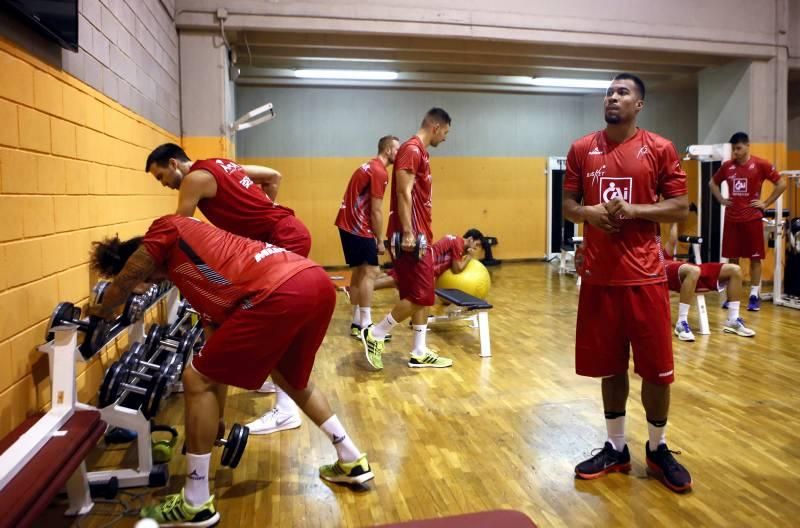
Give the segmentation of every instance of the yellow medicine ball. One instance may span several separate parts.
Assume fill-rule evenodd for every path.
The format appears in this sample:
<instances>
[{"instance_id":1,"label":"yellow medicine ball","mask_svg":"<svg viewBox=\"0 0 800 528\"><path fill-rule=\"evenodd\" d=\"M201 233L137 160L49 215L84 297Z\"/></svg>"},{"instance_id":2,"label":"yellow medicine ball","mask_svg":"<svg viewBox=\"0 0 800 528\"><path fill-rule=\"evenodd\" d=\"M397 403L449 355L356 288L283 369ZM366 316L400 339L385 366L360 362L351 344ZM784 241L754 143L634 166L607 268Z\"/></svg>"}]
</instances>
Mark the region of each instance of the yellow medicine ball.
<instances>
[{"instance_id":1,"label":"yellow medicine ball","mask_svg":"<svg viewBox=\"0 0 800 528\"><path fill-rule=\"evenodd\" d=\"M471 259L464 270L460 274L455 274L449 269L438 278L436 285L437 288L443 288L458 289L481 299L485 299L488 294L491 284L490 274L484 265L479 260Z\"/></svg>"}]
</instances>

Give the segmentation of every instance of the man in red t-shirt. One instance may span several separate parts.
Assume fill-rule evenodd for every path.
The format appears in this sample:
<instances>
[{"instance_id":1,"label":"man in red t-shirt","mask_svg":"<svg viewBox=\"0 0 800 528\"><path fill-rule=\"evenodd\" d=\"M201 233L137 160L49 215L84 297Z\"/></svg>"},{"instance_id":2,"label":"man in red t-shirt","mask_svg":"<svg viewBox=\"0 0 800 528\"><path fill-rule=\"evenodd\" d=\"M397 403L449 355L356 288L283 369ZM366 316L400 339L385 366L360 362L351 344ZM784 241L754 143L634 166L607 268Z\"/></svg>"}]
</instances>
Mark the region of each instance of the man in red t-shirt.
<instances>
[{"instance_id":1,"label":"man in red t-shirt","mask_svg":"<svg viewBox=\"0 0 800 528\"><path fill-rule=\"evenodd\" d=\"M280 173L271 168L253 165L242 166L228 159L214 158L192 162L180 146L173 144L164 144L153 150L147 159L145 169L166 187L179 190L177 214L192 217L197 207L208 220L218 227L234 234L270 243L306 257L310 254L311 236L305 225L296 217L291 209L278 205L275 201L282 177ZM264 385L272 387L276 394L275 407L250 424L251 434L268 434L301 426L300 414L292 401L280 388L270 383Z\"/></svg>"},{"instance_id":2,"label":"man in red t-shirt","mask_svg":"<svg viewBox=\"0 0 800 528\"><path fill-rule=\"evenodd\" d=\"M717 291L725 291L728 299L728 318L723 324L723 332L746 337L755 337L755 332L745 326L744 321L739 315L740 301L742 290L742 269L736 264L715 262L696 264L673 259L676 252L678 239L677 224L672 224L670 231L670 238L664 249L666 275L669 289L680 294L678 317L674 332L681 341L695 341L695 337L688 322L689 311L696 292Z\"/></svg>"},{"instance_id":3,"label":"man in red t-shirt","mask_svg":"<svg viewBox=\"0 0 800 528\"><path fill-rule=\"evenodd\" d=\"M479 230L472 228L465 233L463 237L451 235L446 235L431 246L430 250L433 254L434 266L434 279L438 279L445 271L450 270L455 274L461 273L473 257L474 253L482 248L483 235ZM397 275L393 268L375 280L374 289L397 288L396 279Z\"/></svg>"},{"instance_id":4,"label":"man in red t-shirt","mask_svg":"<svg viewBox=\"0 0 800 528\"><path fill-rule=\"evenodd\" d=\"M760 308L760 299L761 261L765 255L765 248L762 218L764 210L774 203L788 186L770 162L749 154L749 136L743 132L737 132L731 138L733 160L724 161L709 183L710 191L719 202L726 206L722 246L722 256L735 264L739 264L739 258L748 258L750 262L751 286L748 310L757 312ZM770 196L764 201L760 200L762 185L765 180L773 182L775 186ZM722 196L720 186L723 181L728 182L728 199Z\"/></svg>"},{"instance_id":5,"label":"man in red t-shirt","mask_svg":"<svg viewBox=\"0 0 800 528\"><path fill-rule=\"evenodd\" d=\"M673 491L688 491L693 483L688 471L676 461L666 444L665 431L669 407L670 384L674 381L671 330L671 314L658 223L682 221L688 214L686 179L675 148L670 141L636 126L636 117L644 106L645 88L640 78L630 74L619 74L610 84L604 99L605 130L592 133L574 142L569 150L564 185L563 209L567 220L584 225L583 258L578 268L582 278L576 326L576 372L581 375L602 378L602 391L608 440L597 454L577 465L574 471L579 478L592 479L613 471L629 471L631 467L629 451L625 441L624 422L629 389L628 370L630 349L633 349L634 369L642 378L642 402L647 415L649 439L645 447L647 466Z\"/></svg>"},{"instance_id":6,"label":"man in red t-shirt","mask_svg":"<svg viewBox=\"0 0 800 528\"><path fill-rule=\"evenodd\" d=\"M401 253L392 255L401 300L380 323L362 328L361 337L367 360L375 370L383 369L382 356L386 337L395 325L411 316L416 341L407 365L412 368L443 368L452 366L452 360L440 356L425 346L425 335L427 323L427 308L435 303L433 255L430 251L419 257L413 253L419 236L424 235L429 243L432 239L432 179L429 160L428 146L435 147L444 142L450 128L451 118L442 108L432 108L425 116L417 133L400 146L394 162L387 239L391 240L394 233L401 233Z\"/></svg>"},{"instance_id":7,"label":"man in red t-shirt","mask_svg":"<svg viewBox=\"0 0 800 528\"><path fill-rule=\"evenodd\" d=\"M374 282L378 272L378 255L384 255L385 249L380 236L383 228L382 207L384 194L388 183L387 167L394 162L399 146L399 139L390 135L381 138L378 143L378 155L373 159L361 165L351 176L335 221L338 228L346 263L353 270L350 285L350 301L353 308L353 317L350 327L351 336L360 340L361 329L372 324L371 315L371 304Z\"/></svg>"},{"instance_id":8,"label":"man in red t-shirt","mask_svg":"<svg viewBox=\"0 0 800 528\"><path fill-rule=\"evenodd\" d=\"M160 523L217 524L219 516L209 491L208 476L212 446L224 429L223 414L228 385L254 390L260 387L271 372L274 380L331 439L339 457L335 463L320 468L320 476L328 481L356 484L374 478L366 456L357 449L325 398L309 379L316 355L326 333L335 305L335 292L326 273L314 262L279 247L235 235L195 219L175 214L155 219L145 236L123 241L116 237L94 243L91 260L92 268L102 276L114 278L100 305L93 306L89 312L108 319L134 290L140 291L151 283L168 277L200 315L207 338L204 346L183 370L187 450L187 480L180 494L168 497L158 506L144 509L141 514Z\"/></svg>"}]
</instances>

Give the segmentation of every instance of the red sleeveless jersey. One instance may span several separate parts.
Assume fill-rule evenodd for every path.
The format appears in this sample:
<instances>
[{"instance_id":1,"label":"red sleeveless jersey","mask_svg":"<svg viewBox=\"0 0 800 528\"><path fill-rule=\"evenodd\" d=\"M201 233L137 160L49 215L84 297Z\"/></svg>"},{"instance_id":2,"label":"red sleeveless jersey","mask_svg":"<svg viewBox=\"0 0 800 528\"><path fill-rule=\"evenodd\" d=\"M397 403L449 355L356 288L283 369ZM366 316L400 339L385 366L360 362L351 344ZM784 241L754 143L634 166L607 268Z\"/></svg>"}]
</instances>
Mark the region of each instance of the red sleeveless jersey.
<instances>
[{"instance_id":1,"label":"red sleeveless jersey","mask_svg":"<svg viewBox=\"0 0 800 528\"><path fill-rule=\"evenodd\" d=\"M643 129L637 129L636 134L621 144L612 143L604 131L592 133L574 142L568 152L566 172L563 189L582 194L584 205L590 206L604 203L619 197L632 204L655 204L662 197L666 199L687 194L686 176L680 165L680 159L674 146L669 140ZM584 259L582 278L588 284L612 286L653 284L665 281L659 224L645 219L622 219L619 233L607 233L585 222L584 227L583 253Z\"/></svg>"},{"instance_id":2,"label":"red sleeveless jersey","mask_svg":"<svg viewBox=\"0 0 800 528\"><path fill-rule=\"evenodd\" d=\"M199 220L178 215L169 215L157 219L152 223L142 243L158 265L165 265L170 279L202 317L206 321L219 325L237 309L248 309L262 301L287 280L301 271L318 265L296 254L270 244L235 235Z\"/></svg>"},{"instance_id":3,"label":"red sleeveless jersey","mask_svg":"<svg viewBox=\"0 0 800 528\"><path fill-rule=\"evenodd\" d=\"M249 178L242 167L233 161L221 158L213 158L194 162L190 171L204 170L210 173L216 181L217 191L214 197L200 200L198 206L202 213L216 226L235 234L257 240L270 241L275 224L287 216L294 215L292 210L275 203L264 193L263 189Z\"/></svg>"},{"instance_id":4,"label":"red sleeveless jersey","mask_svg":"<svg viewBox=\"0 0 800 528\"><path fill-rule=\"evenodd\" d=\"M429 155L421 140L415 135L400 146L395 159L391 186L390 209L389 218L387 226L387 239L391 240L392 234L396 232L402 232L403 228L398 214L397 207L396 175L398 170L405 170L414 174L414 182L411 193L411 212L412 228L415 234L425 234L429 243L433 240L432 227L432 176L430 170Z\"/></svg>"}]
</instances>

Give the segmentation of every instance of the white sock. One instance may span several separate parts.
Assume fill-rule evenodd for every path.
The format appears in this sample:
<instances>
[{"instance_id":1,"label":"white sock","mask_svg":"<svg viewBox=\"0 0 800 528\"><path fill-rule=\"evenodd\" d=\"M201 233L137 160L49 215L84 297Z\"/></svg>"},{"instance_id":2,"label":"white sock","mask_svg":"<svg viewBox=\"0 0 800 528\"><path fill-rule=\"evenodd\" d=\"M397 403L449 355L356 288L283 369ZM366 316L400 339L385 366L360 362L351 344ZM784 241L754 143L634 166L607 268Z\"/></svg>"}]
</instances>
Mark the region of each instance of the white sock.
<instances>
[{"instance_id":1,"label":"white sock","mask_svg":"<svg viewBox=\"0 0 800 528\"><path fill-rule=\"evenodd\" d=\"M625 414L621 416L615 416L612 418L606 418L606 423L608 438L608 442L610 442L615 450L619 452L622 452L626 444L625 433Z\"/></svg>"},{"instance_id":2,"label":"white sock","mask_svg":"<svg viewBox=\"0 0 800 528\"><path fill-rule=\"evenodd\" d=\"M354 305L353 308L352 324L357 324L355 325L361 326L361 315L360 308L358 305Z\"/></svg>"},{"instance_id":3,"label":"white sock","mask_svg":"<svg viewBox=\"0 0 800 528\"><path fill-rule=\"evenodd\" d=\"M728 306L729 321L735 321L739 317L740 307L740 301L729 301Z\"/></svg>"},{"instance_id":4,"label":"white sock","mask_svg":"<svg viewBox=\"0 0 800 528\"><path fill-rule=\"evenodd\" d=\"M377 339L384 339L386 335L390 333L393 327L399 323L395 320L390 313L383 320L373 327L372 332L373 336Z\"/></svg>"},{"instance_id":5,"label":"white sock","mask_svg":"<svg viewBox=\"0 0 800 528\"><path fill-rule=\"evenodd\" d=\"M752 286L751 285L750 296L754 296L758 297L759 295L760 286L756 285L757 286Z\"/></svg>"},{"instance_id":6,"label":"white sock","mask_svg":"<svg viewBox=\"0 0 800 528\"><path fill-rule=\"evenodd\" d=\"M275 408L280 412L287 414L297 414L297 408L295 403L288 394L276 385L276 399Z\"/></svg>"},{"instance_id":7,"label":"white sock","mask_svg":"<svg viewBox=\"0 0 800 528\"><path fill-rule=\"evenodd\" d=\"M414 346L412 350L412 354L420 355L425 353L426 345L427 323L422 325L411 325L414 333Z\"/></svg>"},{"instance_id":8,"label":"white sock","mask_svg":"<svg viewBox=\"0 0 800 528\"><path fill-rule=\"evenodd\" d=\"M688 315L690 307L690 305L689 304L679 303L679 309L678 322L687 321L688 321Z\"/></svg>"},{"instance_id":9,"label":"white sock","mask_svg":"<svg viewBox=\"0 0 800 528\"><path fill-rule=\"evenodd\" d=\"M184 491L184 495L187 502L193 506L200 506L209 500L210 496L209 487L208 475L211 457L211 453L199 455L187 453L186 459L187 467L187 473Z\"/></svg>"},{"instance_id":10,"label":"white sock","mask_svg":"<svg viewBox=\"0 0 800 528\"><path fill-rule=\"evenodd\" d=\"M662 422L657 422L657 426L648 420L649 447L651 452L655 451L660 444L666 444L666 420Z\"/></svg>"},{"instance_id":11,"label":"white sock","mask_svg":"<svg viewBox=\"0 0 800 528\"><path fill-rule=\"evenodd\" d=\"M360 315L360 327L364 328L372 324L371 313L371 307L359 307Z\"/></svg>"},{"instance_id":12,"label":"white sock","mask_svg":"<svg viewBox=\"0 0 800 528\"><path fill-rule=\"evenodd\" d=\"M320 426L321 430L330 438L337 453L339 460L346 463L356 461L361 455L361 453L347 434L343 426L336 415L334 414Z\"/></svg>"}]
</instances>

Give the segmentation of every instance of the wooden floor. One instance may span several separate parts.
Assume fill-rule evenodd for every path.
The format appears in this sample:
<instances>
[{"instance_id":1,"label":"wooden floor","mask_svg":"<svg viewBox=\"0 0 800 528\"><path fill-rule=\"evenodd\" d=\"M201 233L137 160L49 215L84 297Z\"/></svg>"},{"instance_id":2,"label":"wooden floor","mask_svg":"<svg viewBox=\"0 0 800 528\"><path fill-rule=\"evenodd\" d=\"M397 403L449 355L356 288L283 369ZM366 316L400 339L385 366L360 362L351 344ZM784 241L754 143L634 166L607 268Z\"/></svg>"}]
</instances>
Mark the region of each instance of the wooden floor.
<instances>
[{"instance_id":1,"label":"wooden floor","mask_svg":"<svg viewBox=\"0 0 800 528\"><path fill-rule=\"evenodd\" d=\"M387 350L383 372L367 372L361 347L347 336L350 312L342 296L313 374L358 446L367 453L377 478L361 491L325 484L316 476L319 464L330 462L336 455L325 436L307 420L300 429L264 437L252 437L239 469L218 469L214 483L223 526L339 527L360 526L501 508L525 511L539 526L797 526L800 509L800 390L800 312L765 304L760 313L743 313L747 323L759 333L753 340L720 333L723 316L715 295L707 295L713 334L690 344L675 341L676 375L668 433L669 447L683 452L678 458L693 473L695 492L679 497L645 475L644 447L647 431L639 396L640 379L633 378L628 416L628 434L634 468L630 475L617 474L593 481L574 480L573 466L606 440L598 381L574 375L573 345L577 292L573 277L562 276L548 263L505 264L493 270L491 327L494 358L480 359L477 335L460 323L436 327L429 335L429 343L456 361L452 369L415 371L405 367L412 333L400 326ZM229 396L228 421L247 422L272 406L273 396L236 391ZM102 527L123 509L119 505L101 504L79 526ZM177 395L158 418L183 428L182 401ZM183 457L177 456L171 465L172 485L154 495L180 490L185 476ZM376 299L376 317L390 309L395 293L383 290ZM91 460L95 467L119 462L122 451L100 453ZM42 526L70 526L52 508ZM128 516L114 526L132 526L135 520ZM689 321L697 326L694 308Z\"/></svg>"}]
</instances>

